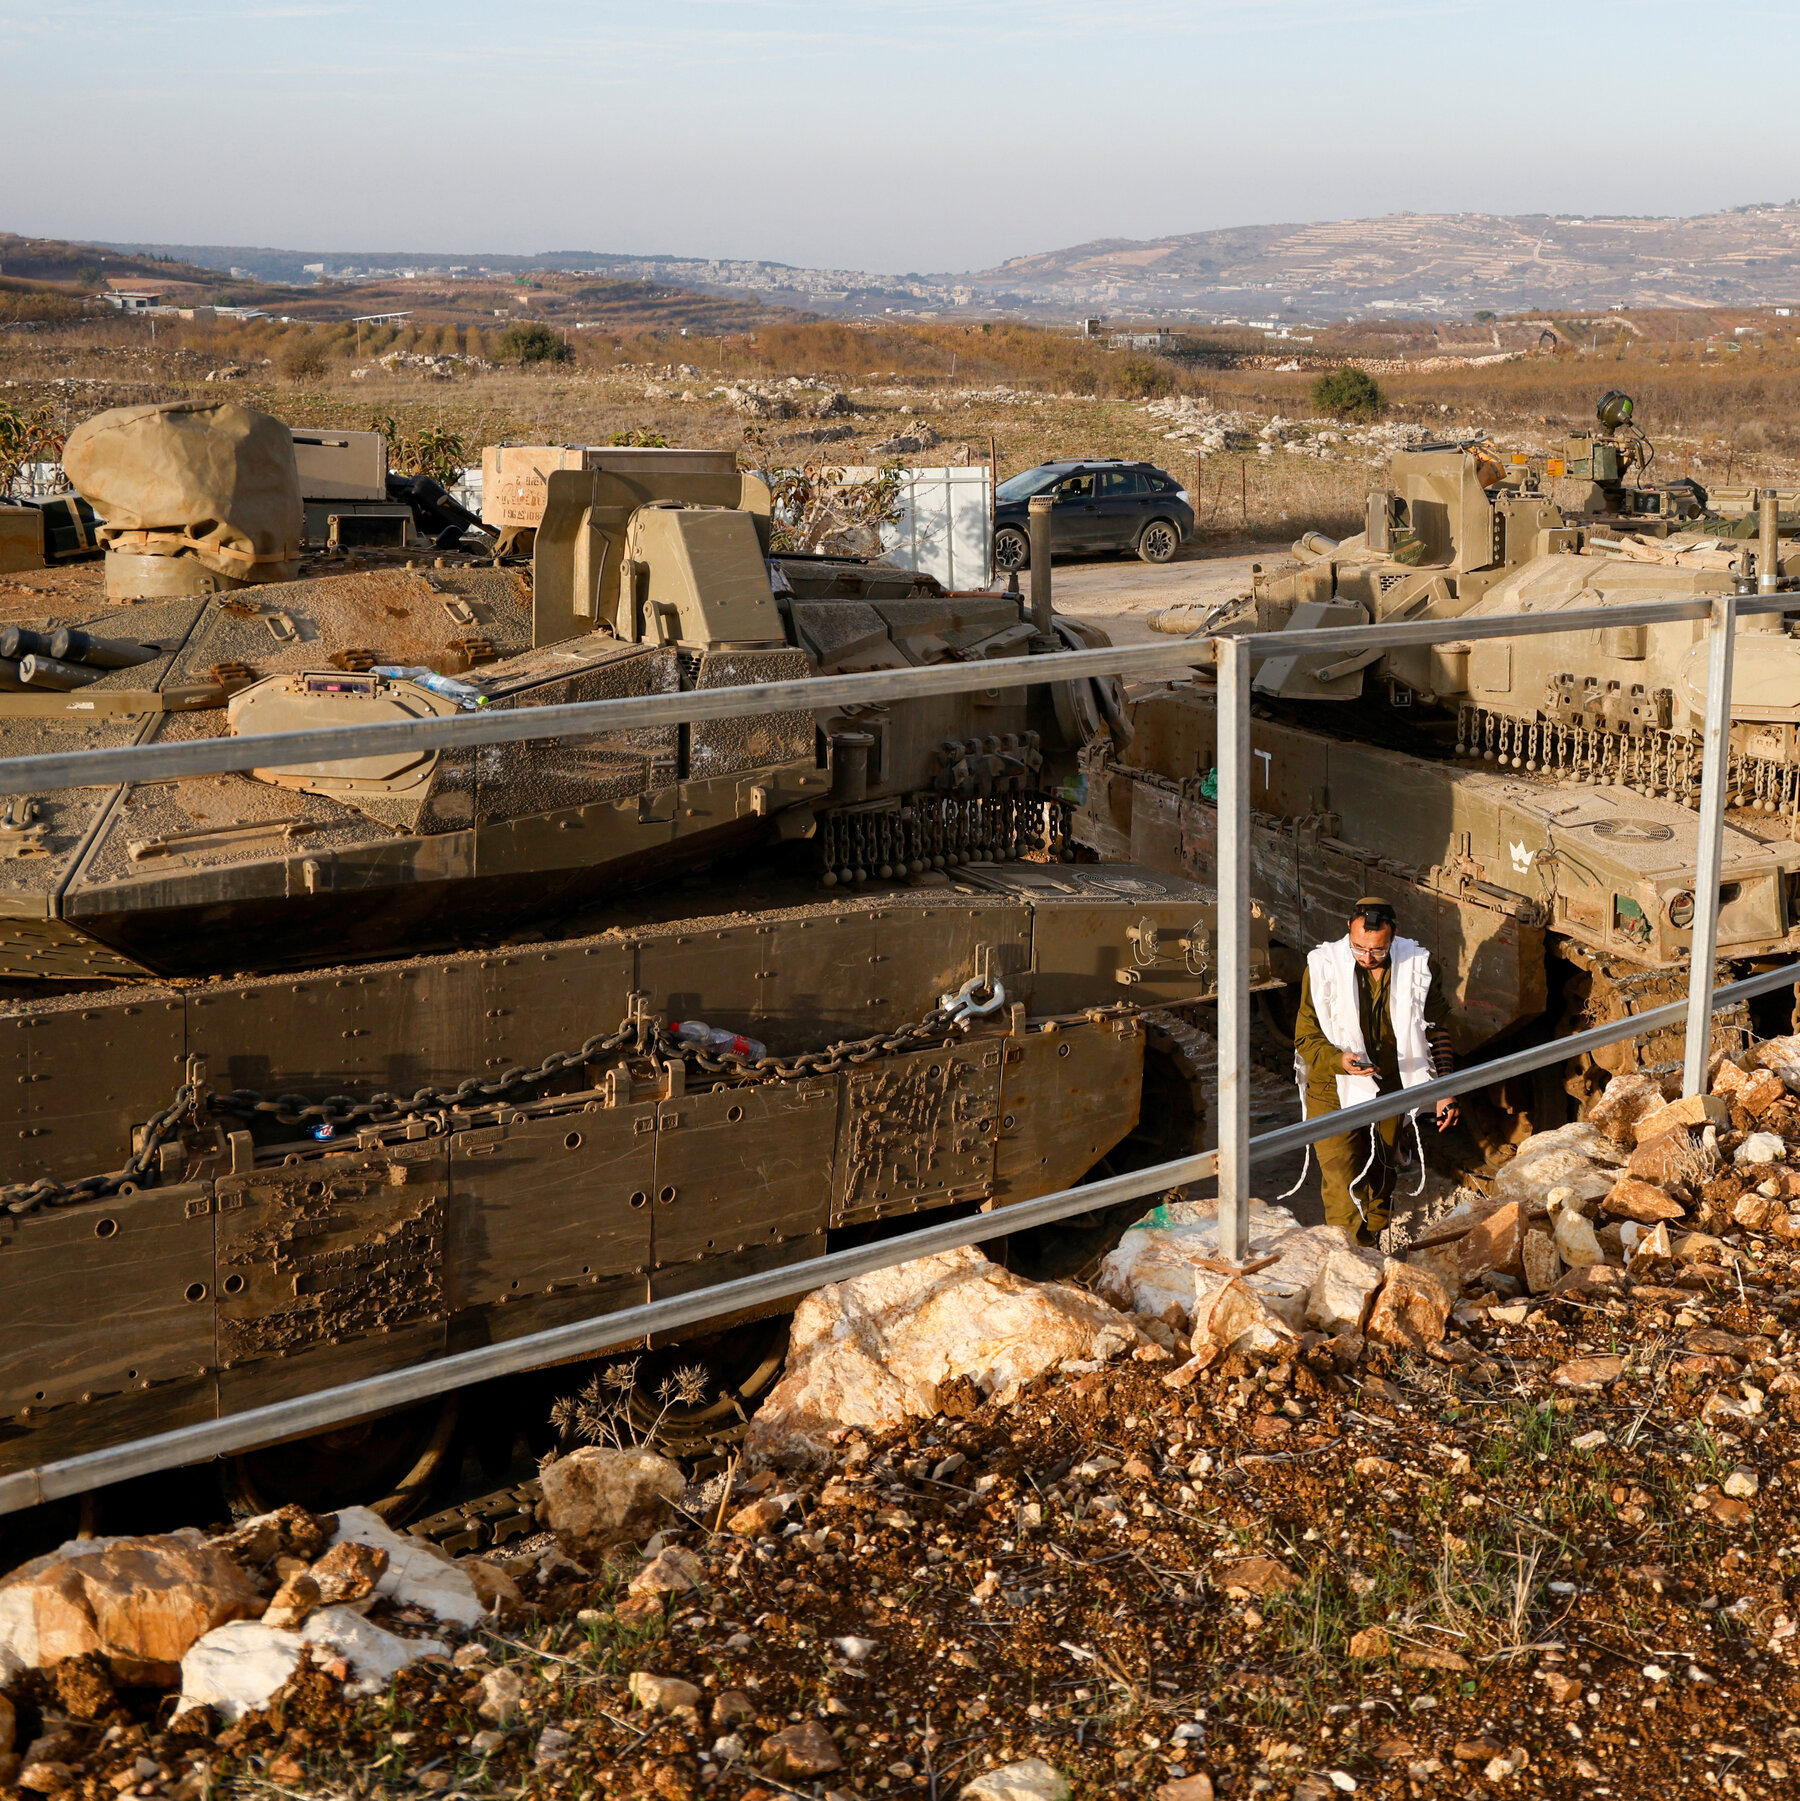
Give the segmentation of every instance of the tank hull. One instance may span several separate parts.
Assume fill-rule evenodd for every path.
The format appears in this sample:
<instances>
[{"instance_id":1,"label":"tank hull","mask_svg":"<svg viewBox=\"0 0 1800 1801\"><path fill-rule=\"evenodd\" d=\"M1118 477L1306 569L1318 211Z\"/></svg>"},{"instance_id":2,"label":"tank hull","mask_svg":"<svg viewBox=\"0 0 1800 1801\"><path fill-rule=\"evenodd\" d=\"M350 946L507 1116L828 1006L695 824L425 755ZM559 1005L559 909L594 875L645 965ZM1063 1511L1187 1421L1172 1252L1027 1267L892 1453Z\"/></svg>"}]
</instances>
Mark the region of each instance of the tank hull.
<instances>
[{"instance_id":1,"label":"tank hull","mask_svg":"<svg viewBox=\"0 0 1800 1801\"><path fill-rule=\"evenodd\" d=\"M1150 1011L1208 996L1213 914L1193 885L1144 870L1030 865L965 869L953 890L788 907L508 949L192 986L142 984L15 1005L0 1014L16 1073L2 1145L10 1211L0 1214L0 1272L10 1303L0 1334L0 1472L18 1469L821 1255L835 1233L955 1207L995 1210L1074 1183L1138 1128ZM502 1080L633 1018L694 1018L760 1038L778 1058L900 1031L977 973L1003 985L1006 1003L965 1029L787 1069L778 1080L739 1079L619 1044L535 1086ZM48 1187L119 1166L138 1133L187 1078L232 1101L199 1111L161 1150L146 1186L71 1200ZM473 1076L500 1086L319 1141L305 1126L306 1103L451 1088ZM1128 932L1147 923L1193 947L1144 967Z\"/></svg>"}]
</instances>

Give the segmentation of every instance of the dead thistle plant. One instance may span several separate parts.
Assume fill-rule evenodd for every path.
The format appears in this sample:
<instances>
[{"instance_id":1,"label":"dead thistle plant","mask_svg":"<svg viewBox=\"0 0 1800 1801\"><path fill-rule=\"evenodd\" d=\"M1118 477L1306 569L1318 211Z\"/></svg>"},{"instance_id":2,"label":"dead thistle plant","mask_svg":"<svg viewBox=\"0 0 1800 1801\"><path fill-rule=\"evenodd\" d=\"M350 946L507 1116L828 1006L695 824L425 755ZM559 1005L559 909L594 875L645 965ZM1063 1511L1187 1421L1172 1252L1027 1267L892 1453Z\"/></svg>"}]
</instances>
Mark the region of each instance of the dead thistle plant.
<instances>
[{"instance_id":1,"label":"dead thistle plant","mask_svg":"<svg viewBox=\"0 0 1800 1801\"><path fill-rule=\"evenodd\" d=\"M615 1362L591 1376L577 1393L557 1398L549 1413L561 1447L578 1442L623 1450L640 1449L656 1440L670 1413L678 1407L695 1407L705 1400L710 1384L706 1371L701 1365L680 1366L660 1379L648 1397L639 1382L639 1358ZM653 1417L644 1420L652 1397L657 1407Z\"/></svg>"}]
</instances>

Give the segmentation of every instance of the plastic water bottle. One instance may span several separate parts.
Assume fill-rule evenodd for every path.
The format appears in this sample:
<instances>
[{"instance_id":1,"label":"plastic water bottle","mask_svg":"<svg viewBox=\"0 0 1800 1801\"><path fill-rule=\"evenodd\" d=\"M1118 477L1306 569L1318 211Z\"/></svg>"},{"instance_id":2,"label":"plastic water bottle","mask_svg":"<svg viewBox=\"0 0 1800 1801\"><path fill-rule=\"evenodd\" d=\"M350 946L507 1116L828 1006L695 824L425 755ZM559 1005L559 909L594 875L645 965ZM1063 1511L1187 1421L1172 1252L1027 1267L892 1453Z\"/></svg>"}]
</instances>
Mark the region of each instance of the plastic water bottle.
<instances>
[{"instance_id":1,"label":"plastic water bottle","mask_svg":"<svg viewBox=\"0 0 1800 1801\"><path fill-rule=\"evenodd\" d=\"M407 680L452 701L464 710L473 710L488 705L488 697L473 686L439 674L426 667L375 665L370 672L391 681Z\"/></svg>"},{"instance_id":2,"label":"plastic water bottle","mask_svg":"<svg viewBox=\"0 0 1800 1801\"><path fill-rule=\"evenodd\" d=\"M711 1027L701 1020L671 1021L669 1030L677 1039L716 1054L729 1054L759 1062L767 1054L766 1046L759 1041L723 1029Z\"/></svg>"}]
</instances>

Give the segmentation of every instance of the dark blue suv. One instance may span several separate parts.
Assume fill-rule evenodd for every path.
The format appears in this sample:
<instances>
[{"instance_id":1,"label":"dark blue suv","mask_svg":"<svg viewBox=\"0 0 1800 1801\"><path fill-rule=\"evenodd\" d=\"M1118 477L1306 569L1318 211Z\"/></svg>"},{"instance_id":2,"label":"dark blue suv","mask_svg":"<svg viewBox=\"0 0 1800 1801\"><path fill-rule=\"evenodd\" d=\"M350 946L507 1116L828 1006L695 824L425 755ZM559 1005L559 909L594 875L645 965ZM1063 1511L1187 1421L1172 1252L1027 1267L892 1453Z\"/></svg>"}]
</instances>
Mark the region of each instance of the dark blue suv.
<instances>
[{"instance_id":1,"label":"dark blue suv","mask_svg":"<svg viewBox=\"0 0 1800 1801\"><path fill-rule=\"evenodd\" d=\"M1087 459L1049 462L1010 478L997 486L993 562L1002 573L1026 567L1029 561L1028 501L1043 492L1053 493L1052 553L1062 555L1131 550L1154 565L1168 562L1196 527L1189 496L1174 478L1152 465L1113 459Z\"/></svg>"}]
</instances>

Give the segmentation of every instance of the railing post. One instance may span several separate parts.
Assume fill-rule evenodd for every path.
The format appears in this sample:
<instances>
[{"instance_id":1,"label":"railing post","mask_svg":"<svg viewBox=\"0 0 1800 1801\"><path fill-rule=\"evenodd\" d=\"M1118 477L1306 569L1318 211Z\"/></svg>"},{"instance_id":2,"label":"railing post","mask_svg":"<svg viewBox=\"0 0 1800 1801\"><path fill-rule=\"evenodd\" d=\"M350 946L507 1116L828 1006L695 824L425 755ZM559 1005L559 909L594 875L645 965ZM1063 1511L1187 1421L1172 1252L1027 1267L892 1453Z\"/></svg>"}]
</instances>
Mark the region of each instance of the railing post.
<instances>
[{"instance_id":1,"label":"railing post","mask_svg":"<svg viewBox=\"0 0 1800 1801\"><path fill-rule=\"evenodd\" d=\"M1737 613L1736 594L1716 596L1707 629L1707 686L1702 741L1702 778L1689 969L1683 1093L1693 1095L1705 1092L1710 1049L1724 829L1724 814L1730 747L1730 707Z\"/></svg>"},{"instance_id":2,"label":"railing post","mask_svg":"<svg viewBox=\"0 0 1800 1801\"><path fill-rule=\"evenodd\" d=\"M1031 496L1028 502L1030 608L1038 637L1052 643L1056 642L1052 593L1052 549L1054 496L1040 494Z\"/></svg>"},{"instance_id":3,"label":"railing post","mask_svg":"<svg viewBox=\"0 0 1800 1801\"><path fill-rule=\"evenodd\" d=\"M1226 637L1215 642L1218 671L1216 728L1217 758L1218 1080L1217 1084L1218 1216L1220 1254L1227 1260L1241 1260L1248 1251L1250 1156L1249 1147L1250 871L1250 651L1245 639Z\"/></svg>"}]
</instances>

